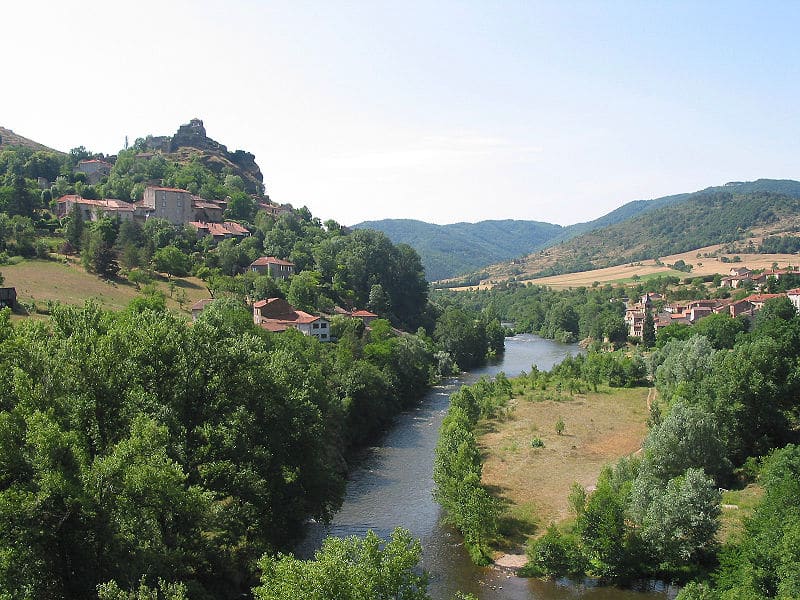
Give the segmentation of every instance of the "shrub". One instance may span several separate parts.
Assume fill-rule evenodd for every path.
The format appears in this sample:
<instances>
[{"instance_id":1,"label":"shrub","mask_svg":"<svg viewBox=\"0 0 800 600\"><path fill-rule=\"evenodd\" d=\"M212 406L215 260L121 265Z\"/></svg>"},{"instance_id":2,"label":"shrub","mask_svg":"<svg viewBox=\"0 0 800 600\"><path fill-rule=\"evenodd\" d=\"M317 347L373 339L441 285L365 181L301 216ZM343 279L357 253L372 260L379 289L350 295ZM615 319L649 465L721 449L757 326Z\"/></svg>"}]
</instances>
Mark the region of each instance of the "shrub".
<instances>
[{"instance_id":1,"label":"shrub","mask_svg":"<svg viewBox=\"0 0 800 600\"><path fill-rule=\"evenodd\" d=\"M573 535L564 534L555 526L551 524L544 536L531 542L528 547L527 552L529 562L525 569L525 574L529 575L550 576L560 576L581 574L585 572L586 564L578 539Z\"/></svg>"}]
</instances>

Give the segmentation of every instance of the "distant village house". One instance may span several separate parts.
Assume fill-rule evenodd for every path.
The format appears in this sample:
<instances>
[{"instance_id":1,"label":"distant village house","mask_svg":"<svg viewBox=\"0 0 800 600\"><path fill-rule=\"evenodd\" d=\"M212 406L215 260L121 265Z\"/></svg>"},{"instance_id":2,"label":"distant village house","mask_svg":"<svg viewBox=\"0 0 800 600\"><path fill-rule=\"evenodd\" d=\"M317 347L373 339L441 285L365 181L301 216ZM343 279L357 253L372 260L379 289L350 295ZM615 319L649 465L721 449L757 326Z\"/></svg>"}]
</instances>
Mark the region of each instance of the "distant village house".
<instances>
[{"instance_id":1,"label":"distant village house","mask_svg":"<svg viewBox=\"0 0 800 600\"><path fill-rule=\"evenodd\" d=\"M96 221L103 217L118 218L123 221L131 221L134 217L134 206L131 204L122 200L112 199L86 199L79 195L72 194L63 196L57 200L56 209L56 214L59 218L63 218L71 214L76 205L81 212L81 215L84 221Z\"/></svg>"},{"instance_id":2,"label":"distant village house","mask_svg":"<svg viewBox=\"0 0 800 600\"><path fill-rule=\"evenodd\" d=\"M261 257L252 262L249 267L250 271L262 274L267 273L274 279L287 279L293 275L295 271L295 267L294 263L274 257L271 256L267 257Z\"/></svg>"},{"instance_id":3,"label":"distant village house","mask_svg":"<svg viewBox=\"0 0 800 600\"><path fill-rule=\"evenodd\" d=\"M74 170L75 173L84 173L86 176L87 183L94 185L100 182L104 177L108 177L113 166L112 164L106 161L95 159L89 160L81 160L76 166Z\"/></svg>"},{"instance_id":4,"label":"distant village house","mask_svg":"<svg viewBox=\"0 0 800 600\"><path fill-rule=\"evenodd\" d=\"M315 316L295 308L285 300L280 298L270 298L253 303L253 319L255 324L271 332L278 333L291 329L296 329L305 335L313 337L322 342L330 342L330 322L326 317Z\"/></svg>"}]
</instances>

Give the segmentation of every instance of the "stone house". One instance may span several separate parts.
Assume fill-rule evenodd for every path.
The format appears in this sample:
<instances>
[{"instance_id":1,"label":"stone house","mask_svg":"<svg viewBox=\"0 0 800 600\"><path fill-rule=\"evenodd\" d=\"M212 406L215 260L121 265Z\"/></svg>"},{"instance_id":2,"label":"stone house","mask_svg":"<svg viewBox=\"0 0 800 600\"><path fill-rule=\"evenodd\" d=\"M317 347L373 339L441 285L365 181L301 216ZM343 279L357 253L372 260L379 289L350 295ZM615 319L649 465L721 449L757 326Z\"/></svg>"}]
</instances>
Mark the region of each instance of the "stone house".
<instances>
[{"instance_id":1,"label":"stone house","mask_svg":"<svg viewBox=\"0 0 800 600\"><path fill-rule=\"evenodd\" d=\"M57 200L56 209L56 214L60 219L68 216L76 205L79 207L82 217L85 221L95 221L103 217L118 218L123 221L129 221L133 220L135 210L133 205L125 201L114 199L104 199L100 200L92 199L86 199L79 195L72 194L63 196Z\"/></svg>"},{"instance_id":2,"label":"stone house","mask_svg":"<svg viewBox=\"0 0 800 600\"><path fill-rule=\"evenodd\" d=\"M267 273L274 279L287 279L293 275L295 267L294 263L269 256L271 257L261 257L252 262L247 269L260 274Z\"/></svg>"},{"instance_id":3,"label":"stone house","mask_svg":"<svg viewBox=\"0 0 800 600\"><path fill-rule=\"evenodd\" d=\"M330 342L330 323L327 318L320 316L315 316L295 308L285 300L280 298L270 298L253 303L253 315L254 323L269 331L276 333L283 332L289 329L296 329L304 335L313 337L322 342Z\"/></svg>"},{"instance_id":4,"label":"stone house","mask_svg":"<svg viewBox=\"0 0 800 600\"><path fill-rule=\"evenodd\" d=\"M86 178L88 183L93 185L99 183L103 177L108 177L113 166L112 164L106 161L95 159L83 160L78 163L73 171L76 173L80 172L86 174Z\"/></svg>"},{"instance_id":5,"label":"stone house","mask_svg":"<svg viewBox=\"0 0 800 600\"><path fill-rule=\"evenodd\" d=\"M182 225L196 219L193 206L194 197L189 191L175 188L148 186L145 190L141 201L135 203L137 217L145 219L150 218L164 219L175 225Z\"/></svg>"},{"instance_id":6,"label":"stone house","mask_svg":"<svg viewBox=\"0 0 800 600\"><path fill-rule=\"evenodd\" d=\"M193 322L197 320L202 312L203 312L208 305L215 301L212 297L207 299L202 299L196 302L191 306L192 320Z\"/></svg>"}]
</instances>

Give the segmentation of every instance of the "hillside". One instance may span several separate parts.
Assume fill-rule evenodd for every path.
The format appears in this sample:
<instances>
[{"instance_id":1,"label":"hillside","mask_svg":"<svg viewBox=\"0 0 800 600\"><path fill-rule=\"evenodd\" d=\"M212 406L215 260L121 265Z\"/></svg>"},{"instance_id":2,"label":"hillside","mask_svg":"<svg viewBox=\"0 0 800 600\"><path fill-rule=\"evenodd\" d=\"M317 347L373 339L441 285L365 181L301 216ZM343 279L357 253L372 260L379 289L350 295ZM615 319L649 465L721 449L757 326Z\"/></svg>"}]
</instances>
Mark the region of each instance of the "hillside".
<instances>
[{"instance_id":1,"label":"hillside","mask_svg":"<svg viewBox=\"0 0 800 600\"><path fill-rule=\"evenodd\" d=\"M196 118L181 126L173 136L148 136L140 143L146 151L163 153L166 159L185 164L195 159L218 176L226 171L242 177L246 193L264 195L263 175L255 160L254 155L243 150L229 151L226 146L208 137L202 120Z\"/></svg>"},{"instance_id":2,"label":"hillside","mask_svg":"<svg viewBox=\"0 0 800 600\"><path fill-rule=\"evenodd\" d=\"M428 281L438 280L481 268L487 265L525 254L543 246L549 239L563 231L561 226L547 223L515 220L485 221L477 223L458 223L446 225L439 225L408 219L384 219L386 220L361 222L353 227L359 229L371 229L382 231L395 243L406 243L420 254Z\"/></svg>"},{"instance_id":3,"label":"hillside","mask_svg":"<svg viewBox=\"0 0 800 600\"><path fill-rule=\"evenodd\" d=\"M692 193L648 201L647 209L625 220L582 234L529 255L511 264L498 264L484 269L493 280L511 277L529 278L585 271L676 254L714 245L740 243L756 228L761 235L798 230L800 223L800 182L789 180L759 180L754 182L732 183Z\"/></svg>"},{"instance_id":4,"label":"hillside","mask_svg":"<svg viewBox=\"0 0 800 600\"><path fill-rule=\"evenodd\" d=\"M58 151L39 143L19 135L7 128L0 126L0 150L12 147L20 147L29 148L35 151L45 151L64 154Z\"/></svg>"}]
</instances>

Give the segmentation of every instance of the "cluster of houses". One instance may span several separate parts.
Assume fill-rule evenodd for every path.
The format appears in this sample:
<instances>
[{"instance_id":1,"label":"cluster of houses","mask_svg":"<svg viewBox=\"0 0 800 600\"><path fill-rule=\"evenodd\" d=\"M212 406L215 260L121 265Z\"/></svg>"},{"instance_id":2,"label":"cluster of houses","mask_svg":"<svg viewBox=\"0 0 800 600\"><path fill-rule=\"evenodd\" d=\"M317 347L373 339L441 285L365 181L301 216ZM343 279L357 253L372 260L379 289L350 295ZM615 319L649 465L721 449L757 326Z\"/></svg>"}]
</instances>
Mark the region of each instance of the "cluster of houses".
<instances>
[{"instance_id":1,"label":"cluster of houses","mask_svg":"<svg viewBox=\"0 0 800 600\"><path fill-rule=\"evenodd\" d=\"M322 342L331 341L330 332L330 321L333 315L314 315L298 309L282 298L269 298L255 302L252 306L254 323L271 332L278 333L291 329L296 329L305 335L313 337ZM287 279L295 273L295 263L269 256L259 258L252 262L248 268L250 271L262 274L268 274L274 279ZM359 319L368 327L379 316L367 310L349 310L336 306L333 314ZM214 299L202 299L194 304L191 309L194 322L204 310Z\"/></svg>"},{"instance_id":2,"label":"cluster of houses","mask_svg":"<svg viewBox=\"0 0 800 600\"><path fill-rule=\"evenodd\" d=\"M247 236L250 232L240 224L222 219L228 201L204 199L186 190L159 186L148 186L144 192L142 200L132 203L116 199L89 199L73 194L63 196L57 200L56 214L60 218L67 216L77 206L85 221L93 221L105 217L118 218L123 221L138 221L143 222L150 218L164 219L174 225L192 225L197 231L199 236L209 235L217 240L235 237L239 238ZM262 201L258 206L277 216L292 209L288 207L276 206ZM84 161L80 164L100 162L104 161Z\"/></svg>"},{"instance_id":3,"label":"cluster of houses","mask_svg":"<svg viewBox=\"0 0 800 600\"><path fill-rule=\"evenodd\" d=\"M653 314L654 325L656 331L675 323L691 325L706 316L713 314L727 314L733 317L743 316L752 317L761 309L768 300L784 296L788 298L800 313L800 288L795 288L782 294L754 293L740 300L724 299L694 300L675 302L665 305L661 311ZM642 337L646 315L648 311L652 312L656 303L663 300L662 295L657 293L647 293L635 302L627 302L625 321L630 337ZM792 270L766 270L759 274L753 274L748 268L731 269L731 276L722 279L722 285L734 288L739 287L742 281L752 281L757 285L764 285L769 277L779 278L788 274L800 275L800 272Z\"/></svg>"},{"instance_id":4,"label":"cluster of houses","mask_svg":"<svg viewBox=\"0 0 800 600\"><path fill-rule=\"evenodd\" d=\"M722 278L721 283L721 287L729 287L733 289L746 286L749 284L756 288L763 287L771 277L777 281L788 275L800 276L800 270L792 269L765 269L759 273L755 273L746 267L741 267L737 268L731 268L729 276Z\"/></svg>"},{"instance_id":5,"label":"cluster of houses","mask_svg":"<svg viewBox=\"0 0 800 600\"><path fill-rule=\"evenodd\" d=\"M255 324L273 333L280 333L292 329L296 329L304 335L313 337L322 343L332 341L330 326L332 315L314 315L295 308L288 301L276 297L258 301L252 304L253 320ZM338 306L334 313L361 320L368 327L373 320L377 319L378 315L366 310L359 310L349 311ZM215 300L205 298L195 303L191 308L193 321L197 320L204 309Z\"/></svg>"}]
</instances>

